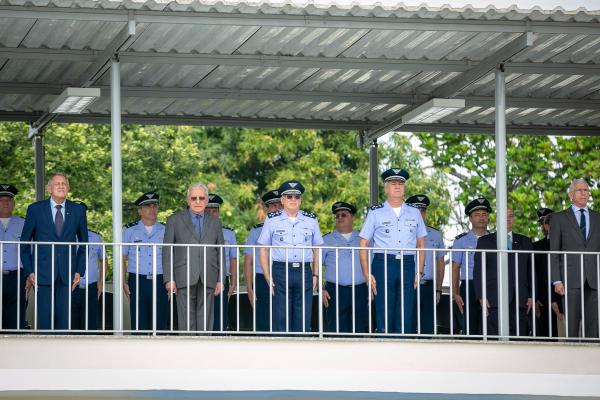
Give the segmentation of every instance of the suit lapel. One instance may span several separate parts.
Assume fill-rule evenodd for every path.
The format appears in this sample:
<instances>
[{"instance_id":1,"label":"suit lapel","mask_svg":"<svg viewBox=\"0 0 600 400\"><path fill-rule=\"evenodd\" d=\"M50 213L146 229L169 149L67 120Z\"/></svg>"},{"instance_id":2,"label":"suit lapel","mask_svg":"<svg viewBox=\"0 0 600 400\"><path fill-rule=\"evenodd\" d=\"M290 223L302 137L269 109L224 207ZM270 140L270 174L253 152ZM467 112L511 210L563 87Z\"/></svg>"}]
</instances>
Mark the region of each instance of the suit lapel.
<instances>
[{"instance_id":1,"label":"suit lapel","mask_svg":"<svg viewBox=\"0 0 600 400\"><path fill-rule=\"evenodd\" d=\"M190 231L195 239L198 240L200 239L193 223L189 212L186 211L181 214L184 226Z\"/></svg>"},{"instance_id":2,"label":"suit lapel","mask_svg":"<svg viewBox=\"0 0 600 400\"><path fill-rule=\"evenodd\" d=\"M575 214L571 206L567 210L567 219L572 223L573 227L578 233L578 237L582 239L583 240L581 233L580 227L575 216Z\"/></svg>"},{"instance_id":3,"label":"suit lapel","mask_svg":"<svg viewBox=\"0 0 600 400\"><path fill-rule=\"evenodd\" d=\"M52 228L51 230L53 235L57 240L58 238L57 234L56 236L56 231L51 207L50 198L48 198L45 202L43 209L43 216L46 220L49 227L50 225Z\"/></svg>"}]
</instances>

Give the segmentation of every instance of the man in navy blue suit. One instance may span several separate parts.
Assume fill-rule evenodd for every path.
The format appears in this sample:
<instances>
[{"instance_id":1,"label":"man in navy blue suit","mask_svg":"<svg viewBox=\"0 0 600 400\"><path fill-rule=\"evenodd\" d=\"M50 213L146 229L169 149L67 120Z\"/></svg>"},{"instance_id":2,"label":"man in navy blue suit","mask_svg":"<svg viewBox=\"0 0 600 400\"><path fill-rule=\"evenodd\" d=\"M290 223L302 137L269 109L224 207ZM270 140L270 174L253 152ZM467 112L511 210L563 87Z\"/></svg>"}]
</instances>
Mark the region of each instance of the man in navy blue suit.
<instances>
[{"instance_id":1,"label":"man in navy blue suit","mask_svg":"<svg viewBox=\"0 0 600 400\"><path fill-rule=\"evenodd\" d=\"M21 258L25 273L30 283L37 286L36 310L37 314L37 328L44 330L52 329L61 330L68 330L69 301L70 293L79 285L80 278L85 272L85 246L70 245L56 245L53 250L50 244L40 244L32 246L21 245ZM66 200L69 189L68 179L64 173L54 173L47 184L50 198L31 204L28 208L20 241L88 243L88 232L85 206ZM54 252L54 260L51 259Z\"/></svg>"}]
</instances>

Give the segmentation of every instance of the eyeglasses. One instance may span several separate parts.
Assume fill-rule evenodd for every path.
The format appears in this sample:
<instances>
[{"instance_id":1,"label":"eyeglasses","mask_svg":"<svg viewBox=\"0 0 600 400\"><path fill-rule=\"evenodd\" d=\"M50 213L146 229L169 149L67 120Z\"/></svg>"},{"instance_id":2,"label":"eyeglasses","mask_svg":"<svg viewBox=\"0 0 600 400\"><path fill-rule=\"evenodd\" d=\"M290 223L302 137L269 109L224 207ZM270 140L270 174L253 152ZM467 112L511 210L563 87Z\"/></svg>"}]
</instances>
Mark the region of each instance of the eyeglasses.
<instances>
[{"instance_id":1,"label":"eyeglasses","mask_svg":"<svg viewBox=\"0 0 600 400\"><path fill-rule=\"evenodd\" d=\"M206 197L202 196L191 196L190 199L191 200L194 202L198 202L199 201L201 202L206 200Z\"/></svg>"},{"instance_id":2,"label":"eyeglasses","mask_svg":"<svg viewBox=\"0 0 600 400\"><path fill-rule=\"evenodd\" d=\"M337 219L349 217L350 214L348 213L337 213L336 215L335 213L335 218Z\"/></svg>"},{"instance_id":3,"label":"eyeglasses","mask_svg":"<svg viewBox=\"0 0 600 400\"><path fill-rule=\"evenodd\" d=\"M301 195L297 194L286 194L285 197L288 200L293 200L291 199L299 200L301 199Z\"/></svg>"}]
</instances>

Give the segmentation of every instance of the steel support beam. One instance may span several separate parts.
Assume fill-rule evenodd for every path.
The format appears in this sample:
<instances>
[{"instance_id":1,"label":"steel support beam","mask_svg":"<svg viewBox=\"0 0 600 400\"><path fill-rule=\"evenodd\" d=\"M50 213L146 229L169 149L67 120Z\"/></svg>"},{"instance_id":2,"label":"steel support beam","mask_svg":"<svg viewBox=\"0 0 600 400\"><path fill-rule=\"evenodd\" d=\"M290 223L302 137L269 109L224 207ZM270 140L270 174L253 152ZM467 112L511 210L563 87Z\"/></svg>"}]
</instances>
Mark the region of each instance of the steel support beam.
<instances>
[{"instance_id":1,"label":"steel support beam","mask_svg":"<svg viewBox=\"0 0 600 400\"><path fill-rule=\"evenodd\" d=\"M120 72L118 60L111 60L111 153L112 175L112 231L113 243L122 243L122 162L121 139L121 104L120 81ZM123 329L123 312L122 267L122 248L116 244L113 248L113 329L118 331Z\"/></svg>"},{"instance_id":2,"label":"steel support beam","mask_svg":"<svg viewBox=\"0 0 600 400\"><path fill-rule=\"evenodd\" d=\"M42 133L37 133L32 137L32 142L34 149L34 168L35 174L34 178L35 194L36 201L40 201L44 199L46 194L45 175L45 149L44 138Z\"/></svg>"},{"instance_id":3,"label":"steel support beam","mask_svg":"<svg viewBox=\"0 0 600 400\"><path fill-rule=\"evenodd\" d=\"M597 22L549 21L534 21L525 18L521 21L505 20L494 20L477 18L456 20L448 19L357 16L312 15L308 13L288 14L275 13L269 14L262 12L248 13L186 12L172 11L105 9L21 6L1 6L0 14L5 18L46 19L61 20L127 22L131 12L139 23L183 24L204 25L294 27L317 28L406 30L427 31L485 32L512 33L524 33L528 31L546 34L575 34L600 35L600 26Z\"/></svg>"},{"instance_id":4,"label":"steel support beam","mask_svg":"<svg viewBox=\"0 0 600 400\"><path fill-rule=\"evenodd\" d=\"M375 205L379 203L379 180L378 182L379 174L378 151L378 145L377 140L371 140L369 147L369 191L370 195L369 200L371 206Z\"/></svg>"},{"instance_id":5,"label":"steel support beam","mask_svg":"<svg viewBox=\"0 0 600 400\"><path fill-rule=\"evenodd\" d=\"M533 32L526 32L510 42L493 54L484 59L482 62L445 84L435 89L430 98L449 98L456 95L467 86L480 79L489 73L498 65L505 62L525 49L533 45ZM405 108L384 122L379 126L367 132L367 139L374 139L398 128L403 124L402 119L405 114L421 105L416 103L413 107Z\"/></svg>"},{"instance_id":6,"label":"steel support beam","mask_svg":"<svg viewBox=\"0 0 600 400\"><path fill-rule=\"evenodd\" d=\"M463 60L423 60L371 59L335 57L286 56L274 55L236 54L198 54L125 51L119 53L120 64L145 64L184 65L206 65L272 67L309 68L348 70L352 69L390 71L416 71L463 72L474 66L480 65L479 61ZM0 47L0 59L21 59L84 62L93 62L97 60L99 51L91 50L78 50L35 48L16 48ZM504 70L509 73L549 75L547 74L594 76L600 75L600 64L570 63L514 62L507 62Z\"/></svg>"},{"instance_id":7,"label":"steel support beam","mask_svg":"<svg viewBox=\"0 0 600 400\"><path fill-rule=\"evenodd\" d=\"M496 203L497 249L502 250L507 250L507 178L506 125L505 114L506 110L505 97L505 78L502 66L495 71L495 95L496 99L495 118L495 142L496 146L495 150L496 172ZM505 338L509 336L508 263L507 253L500 252L497 254L498 260L497 264L499 304L499 335Z\"/></svg>"},{"instance_id":8,"label":"steel support beam","mask_svg":"<svg viewBox=\"0 0 600 400\"><path fill-rule=\"evenodd\" d=\"M323 101L380 104L411 104L420 103L429 97L426 93L419 93L412 95L381 93L336 92L271 90L251 89L196 88L166 87L161 88L129 86L121 88L123 97L159 98L180 99L236 99L243 100L302 101L319 102ZM600 99L541 98L515 97L505 98L508 107L528 108L585 109L600 110ZM65 87L61 85L54 85L23 83L0 83L0 92L8 94L59 95ZM495 97L475 96L458 96L466 100L466 107L494 107ZM101 89L102 97L110 97L110 86L95 86Z\"/></svg>"}]
</instances>

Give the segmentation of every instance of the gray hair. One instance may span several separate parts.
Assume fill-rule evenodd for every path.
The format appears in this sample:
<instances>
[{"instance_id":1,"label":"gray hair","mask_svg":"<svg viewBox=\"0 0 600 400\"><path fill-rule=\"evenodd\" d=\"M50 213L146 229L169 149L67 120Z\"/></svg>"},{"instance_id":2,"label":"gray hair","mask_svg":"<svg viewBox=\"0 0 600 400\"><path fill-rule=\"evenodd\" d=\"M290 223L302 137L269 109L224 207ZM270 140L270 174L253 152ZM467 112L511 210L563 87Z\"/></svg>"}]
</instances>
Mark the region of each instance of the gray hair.
<instances>
[{"instance_id":1,"label":"gray hair","mask_svg":"<svg viewBox=\"0 0 600 400\"><path fill-rule=\"evenodd\" d=\"M582 183L586 185L589 189L589 185L585 179L579 178L578 179L574 179L571 183L568 189L568 193L570 193L574 191L576 185Z\"/></svg>"},{"instance_id":2,"label":"gray hair","mask_svg":"<svg viewBox=\"0 0 600 400\"><path fill-rule=\"evenodd\" d=\"M52 173L49 180L48 181L48 186L50 186L54 178L58 176L61 176L65 178L68 187L69 185L69 181L67 175L63 172L56 172Z\"/></svg>"},{"instance_id":3,"label":"gray hair","mask_svg":"<svg viewBox=\"0 0 600 400\"><path fill-rule=\"evenodd\" d=\"M187 197L189 197L193 189L202 189L205 193L205 194L207 197L209 193L208 188L205 184L199 183L195 183L191 185L190 186L187 191Z\"/></svg>"}]
</instances>

